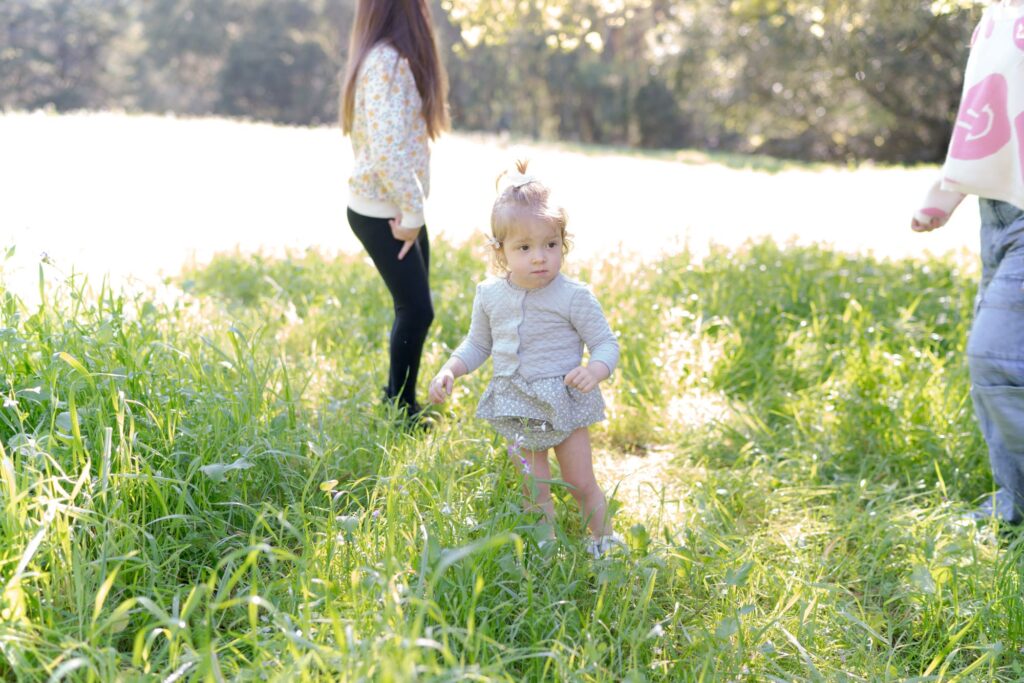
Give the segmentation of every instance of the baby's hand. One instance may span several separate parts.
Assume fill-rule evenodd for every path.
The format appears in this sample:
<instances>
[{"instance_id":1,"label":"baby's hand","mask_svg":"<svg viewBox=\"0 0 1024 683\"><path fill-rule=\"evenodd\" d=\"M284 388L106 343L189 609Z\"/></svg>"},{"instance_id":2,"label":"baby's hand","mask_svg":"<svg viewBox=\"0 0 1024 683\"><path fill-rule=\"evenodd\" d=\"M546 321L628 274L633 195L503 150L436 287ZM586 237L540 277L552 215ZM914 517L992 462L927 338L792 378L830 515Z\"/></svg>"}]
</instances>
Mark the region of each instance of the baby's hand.
<instances>
[{"instance_id":1,"label":"baby's hand","mask_svg":"<svg viewBox=\"0 0 1024 683\"><path fill-rule=\"evenodd\" d=\"M587 393L596 388L601 378L592 370L588 367L582 366L578 366L568 373L564 379L564 385L575 388L583 393Z\"/></svg>"},{"instance_id":2,"label":"baby's hand","mask_svg":"<svg viewBox=\"0 0 1024 683\"><path fill-rule=\"evenodd\" d=\"M444 368L431 380L429 387L429 396L431 401L436 404L445 402L452 393L454 386L455 377L450 369Z\"/></svg>"}]
</instances>

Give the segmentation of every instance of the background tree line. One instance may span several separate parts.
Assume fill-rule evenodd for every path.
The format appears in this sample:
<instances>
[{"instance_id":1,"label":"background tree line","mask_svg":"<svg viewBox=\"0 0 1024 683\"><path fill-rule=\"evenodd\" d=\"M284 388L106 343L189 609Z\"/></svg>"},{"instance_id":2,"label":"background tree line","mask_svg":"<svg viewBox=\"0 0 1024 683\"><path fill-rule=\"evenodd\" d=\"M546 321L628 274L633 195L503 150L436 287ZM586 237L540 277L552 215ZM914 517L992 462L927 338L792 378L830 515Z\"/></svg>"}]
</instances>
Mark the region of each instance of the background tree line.
<instances>
[{"instance_id":1,"label":"background tree line","mask_svg":"<svg viewBox=\"0 0 1024 683\"><path fill-rule=\"evenodd\" d=\"M452 87L452 115L456 128L614 145L758 152L799 159L871 159L907 162L938 160L944 152L959 96L970 34L980 13L980 2L963 0L432 0ZM355 0L6 0L0 3L0 109L104 109L236 116L299 125L328 123L336 119L338 90Z\"/></svg>"}]
</instances>

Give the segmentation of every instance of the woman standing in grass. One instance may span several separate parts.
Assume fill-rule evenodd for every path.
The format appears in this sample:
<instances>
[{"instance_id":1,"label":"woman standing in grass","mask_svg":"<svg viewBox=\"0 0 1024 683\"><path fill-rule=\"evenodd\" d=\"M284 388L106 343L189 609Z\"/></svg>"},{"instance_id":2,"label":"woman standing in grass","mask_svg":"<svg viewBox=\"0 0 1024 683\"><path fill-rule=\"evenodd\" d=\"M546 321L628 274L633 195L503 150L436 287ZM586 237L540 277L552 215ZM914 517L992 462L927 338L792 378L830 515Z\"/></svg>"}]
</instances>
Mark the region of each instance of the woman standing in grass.
<instances>
[{"instance_id":1,"label":"woman standing in grass","mask_svg":"<svg viewBox=\"0 0 1024 683\"><path fill-rule=\"evenodd\" d=\"M547 449L554 448L563 479L569 484L594 537L588 550L597 557L622 541L612 532L605 497L594 476L588 426L604 419L604 403L597 385L610 376L619 359L619 346L594 295L582 284L560 274L562 261L569 248L566 211L552 202L549 188L526 173L526 162L518 162L516 172L499 176L507 183L491 209L493 264L502 275L477 285L469 334L430 383L430 399L438 404L450 397L456 379L474 370L493 354L494 376L479 403L476 416L486 418L509 443L508 452L536 485L524 487L550 523L554 523L554 509L548 482L551 478ZM583 345L590 351L590 363L582 365Z\"/></svg>"},{"instance_id":2,"label":"woman standing in grass","mask_svg":"<svg viewBox=\"0 0 1024 683\"><path fill-rule=\"evenodd\" d=\"M981 252L983 268L975 316L967 347L974 405L989 452L990 463L998 490L974 514L978 518L994 516L1005 522L1017 524L1024 520L1024 73L1024 1L1008 0L987 7L975 32L966 69L963 96L942 174L931 188L921 208L912 219L912 229L923 233L942 226L967 193L979 196L981 219Z\"/></svg>"},{"instance_id":3,"label":"woman standing in grass","mask_svg":"<svg viewBox=\"0 0 1024 683\"><path fill-rule=\"evenodd\" d=\"M446 73L439 57L429 9L425 0L358 0L349 48L349 56L340 106L342 130L351 136L355 162L349 183L348 222L372 259L392 297L396 316L390 334L390 369L385 394L413 419L421 412L415 396L421 353L434 314L429 291L429 244L423 209L429 190L429 142L448 127Z\"/></svg>"}]
</instances>

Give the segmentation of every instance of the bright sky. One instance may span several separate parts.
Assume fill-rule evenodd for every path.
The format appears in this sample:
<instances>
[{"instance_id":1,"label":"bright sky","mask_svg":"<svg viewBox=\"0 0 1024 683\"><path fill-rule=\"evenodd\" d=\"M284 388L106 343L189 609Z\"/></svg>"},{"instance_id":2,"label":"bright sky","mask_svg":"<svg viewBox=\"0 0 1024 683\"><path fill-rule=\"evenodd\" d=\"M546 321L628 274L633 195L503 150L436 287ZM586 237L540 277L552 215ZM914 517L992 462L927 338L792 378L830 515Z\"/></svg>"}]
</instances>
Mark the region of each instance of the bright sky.
<instances>
[{"instance_id":1,"label":"bright sky","mask_svg":"<svg viewBox=\"0 0 1024 683\"><path fill-rule=\"evenodd\" d=\"M30 299L36 287L39 255L45 251L63 272L110 273L115 282L156 283L162 274L176 274L184 262L235 248L272 253L315 246L326 251L357 251L358 245L345 222L346 176L352 160L349 144L335 128L292 128L220 120L98 114L59 116L36 114L0 114L0 249L15 243L17 255L1 267L6 284ZM897 257L977 248L977 203L969 198L946 227L929 235L914 234L908 229L909 218L934 176L935 168L787 170L773 174L729 168L715 163L685 163L614 154L584 154L541 145L513 147L496 137L452 134L435 144L432 165L433 192L427 210L429 230L457 243L476 238L488 223L495 176L518 155L529 155L532 171L561 193L575 238L574 261L619 251L650 257L678 250L687 242L698 255L710 241L734 246L751 237L769 235L780 241L826 242L841 250Z\"/></svg>"}]
</instances>

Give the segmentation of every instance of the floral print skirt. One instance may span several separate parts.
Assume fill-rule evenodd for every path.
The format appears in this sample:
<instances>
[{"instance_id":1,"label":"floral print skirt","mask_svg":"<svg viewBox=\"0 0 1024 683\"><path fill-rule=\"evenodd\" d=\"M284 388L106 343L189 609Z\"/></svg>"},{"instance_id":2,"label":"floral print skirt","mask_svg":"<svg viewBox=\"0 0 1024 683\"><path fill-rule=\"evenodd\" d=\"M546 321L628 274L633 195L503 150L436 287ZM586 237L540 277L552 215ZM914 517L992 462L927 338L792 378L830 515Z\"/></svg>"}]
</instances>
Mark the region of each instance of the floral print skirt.
<instances>
[{"instance_id":1,"label":"floral print skirt","mask_svg":"<svg viewBox=\"0 0 1024 683\"><path fill-rule=\"evenodd\" d=\"M496 430L511 443L532 451L542 451L561 444L574 430L605 420L605 405L598 387L587 394L566 386L562 375L529 381L517 373L510 376L494 376L480 401L475 415L489 421Z\"/></svg>"}]
</instances>

